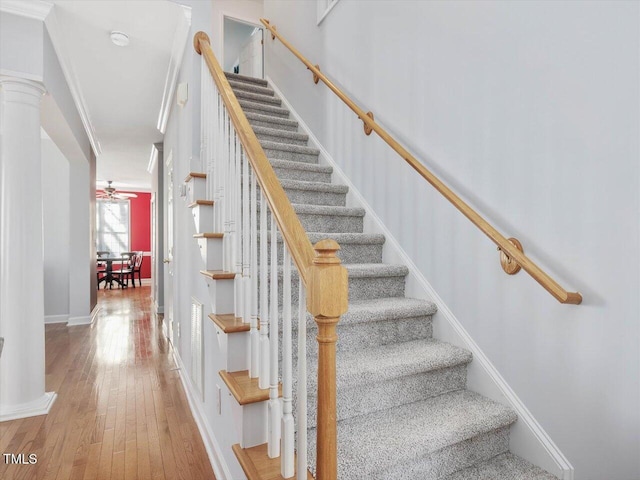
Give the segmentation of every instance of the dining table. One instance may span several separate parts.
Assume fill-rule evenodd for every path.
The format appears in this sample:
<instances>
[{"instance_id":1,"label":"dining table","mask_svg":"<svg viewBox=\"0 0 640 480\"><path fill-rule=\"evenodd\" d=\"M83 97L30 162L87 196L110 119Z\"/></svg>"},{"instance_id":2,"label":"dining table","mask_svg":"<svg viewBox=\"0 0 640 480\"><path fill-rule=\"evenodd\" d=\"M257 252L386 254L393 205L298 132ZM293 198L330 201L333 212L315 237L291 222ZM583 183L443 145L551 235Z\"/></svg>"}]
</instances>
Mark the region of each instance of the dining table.
<instances>
[{"instance_id":1,"label":"dining table","mask_svg":"<svg viewBox=\"0 0 640 480\"><path fill-rule=\"evenodd\" d=\"M112 288L112 283L115 282L123 288L127 288L127 285L122 283L118 276L114 274L113 269L113 262L120 262L129 261L129 257L103 257L97 257L97 263L105 263L105 275L99 280L97 285L99 290L101 282L105 282L105 290L108 283L110 288Z\"/></svg>"}]
</instances>

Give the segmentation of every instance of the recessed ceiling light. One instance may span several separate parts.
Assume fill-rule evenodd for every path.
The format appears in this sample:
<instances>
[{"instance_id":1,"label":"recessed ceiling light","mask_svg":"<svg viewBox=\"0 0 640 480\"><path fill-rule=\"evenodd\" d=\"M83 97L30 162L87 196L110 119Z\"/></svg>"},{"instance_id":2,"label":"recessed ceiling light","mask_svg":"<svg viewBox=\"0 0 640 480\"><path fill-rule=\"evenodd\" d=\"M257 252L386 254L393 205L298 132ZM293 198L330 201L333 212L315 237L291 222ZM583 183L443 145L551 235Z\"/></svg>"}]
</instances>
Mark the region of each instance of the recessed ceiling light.
<instances>
[{"instance_id":1,"label":"recessed ceiling light","mask_svg":"<svg viewBox=\"0 0 640 480\"><path fill-rule=\"evenodd\" d=\"M123 47L128 45L129 43L129 36L126 34L122 32L118 31L112 31L110 35L111 40L115 45Z\"/></svg>"}]
</instances>

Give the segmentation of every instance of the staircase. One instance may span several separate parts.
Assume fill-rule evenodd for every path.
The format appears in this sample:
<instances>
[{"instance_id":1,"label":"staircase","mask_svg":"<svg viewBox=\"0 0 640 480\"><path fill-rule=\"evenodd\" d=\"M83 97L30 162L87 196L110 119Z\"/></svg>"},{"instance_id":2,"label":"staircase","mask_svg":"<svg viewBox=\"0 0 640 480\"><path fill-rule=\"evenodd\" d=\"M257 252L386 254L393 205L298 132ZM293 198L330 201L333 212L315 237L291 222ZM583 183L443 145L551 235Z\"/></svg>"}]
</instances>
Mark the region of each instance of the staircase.
<instances>
[{"instance_id":1,"label":"staircase","mask_svg":"<svg viewBox=\"0 0 640 480\"><path fill-rule=\"evenodd\" d=\"M289 119L289 112L264 80L227 73L228 80L312 243L331 237L341 245L339 256L349 275L349 310L338 324L337 368L338 480L378 479L382 480L409 479L488 480L551 479L555 477L509 452L509 428L518 419L511 409L466 389L466 368L473 358L468 351L437 340L432 335L432 319L437 309L433 302L405 297L406 266L382 264L383 235L363 233L364 209L345 206L348 187L332 183L332 167L318 164L319 150L308 146L308 136L298 131L298 123ZM309 466L315 466L317 367L316 325L309 315L307 325Z\"/></svg>"}]
</instances>

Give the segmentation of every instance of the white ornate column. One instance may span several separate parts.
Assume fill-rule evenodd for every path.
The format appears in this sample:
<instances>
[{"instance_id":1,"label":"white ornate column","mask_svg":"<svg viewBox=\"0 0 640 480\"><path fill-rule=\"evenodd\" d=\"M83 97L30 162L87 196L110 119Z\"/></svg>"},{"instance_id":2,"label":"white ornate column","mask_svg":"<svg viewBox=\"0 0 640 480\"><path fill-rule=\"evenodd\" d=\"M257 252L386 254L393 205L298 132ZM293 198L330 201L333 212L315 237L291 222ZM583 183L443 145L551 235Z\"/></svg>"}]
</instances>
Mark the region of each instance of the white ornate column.
<instances>
[{"instance_id":1,"label":"white ornate column","mask_svg":"<svg viewBox=\"0 0 640 480\"><path fill-rule=\"evenodd\" d=\"M57 395L45 392L44 286L43 281L43 221L42 214L40 104L45 88L39 83L12 77L0 77L0 336L4 338L4 346L0 359L0 421L46 414Z\"/></svg>"}]
</instances>

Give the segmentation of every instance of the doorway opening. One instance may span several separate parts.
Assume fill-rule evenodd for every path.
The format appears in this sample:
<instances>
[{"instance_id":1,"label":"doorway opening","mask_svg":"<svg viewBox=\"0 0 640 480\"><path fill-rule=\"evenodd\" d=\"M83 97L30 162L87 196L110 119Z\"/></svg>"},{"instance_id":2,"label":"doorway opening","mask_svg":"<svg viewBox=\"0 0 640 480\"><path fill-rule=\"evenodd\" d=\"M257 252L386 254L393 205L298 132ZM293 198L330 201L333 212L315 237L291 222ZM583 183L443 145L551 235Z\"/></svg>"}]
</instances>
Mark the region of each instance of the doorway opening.
<instances>
[{"instance_id":1,"label":"doorway opening","mask_svg":"<svg viewBox=\"0 0 640 480\"><path fill-rule=\"evenodd\" d=\"M225 72L236 73L251 77L260 78L264 78L264 68L263 29L258 25L231 17L224 16L223 30L224 34L223 41L224 54L223 59L223 69Z\"/></svg>"}]
</instances>

